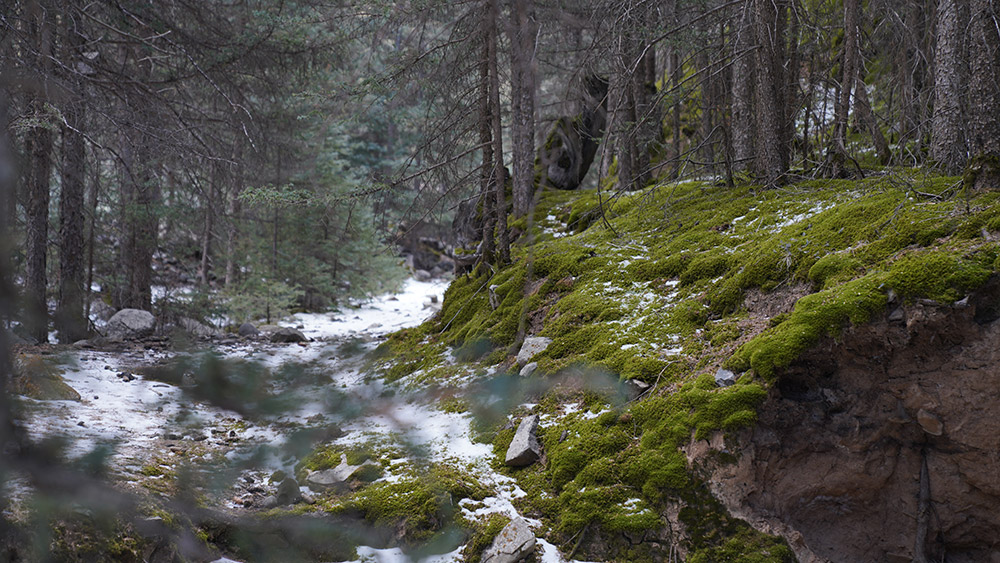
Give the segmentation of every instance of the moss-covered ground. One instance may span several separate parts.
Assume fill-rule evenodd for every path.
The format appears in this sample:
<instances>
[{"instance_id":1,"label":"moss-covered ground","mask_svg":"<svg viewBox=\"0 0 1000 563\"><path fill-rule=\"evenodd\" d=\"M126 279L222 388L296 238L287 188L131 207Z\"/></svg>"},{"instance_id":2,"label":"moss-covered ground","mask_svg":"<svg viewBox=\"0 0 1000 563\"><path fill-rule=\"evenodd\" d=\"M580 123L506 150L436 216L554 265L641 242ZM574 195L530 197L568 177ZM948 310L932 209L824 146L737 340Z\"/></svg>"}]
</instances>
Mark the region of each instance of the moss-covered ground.
<instances>
[{"instance_id":1,"label":"moss-covered ground","mask_svg":"<svg viewBox=\"0 0 1000 563\"><path fill-rule=\"evenodd\" d=\"M529 234L513 245L513 264L497 271L485 267L456 279L446 293L441 312L422 326L395 334L382 346L371 367L391 381L444 384L465 381L488 366L510 367L520 331L552 338L551 346L534 358L540 366L531 379L554 382L536 387L534 411L545 415L539 431L547 463L509 472L529 494L521 509L545 521L553 541L569 551L588 535L660 533L666 524L662 515L667 504L683 506L684 538L692 560L786 561L792 556L786 546L726 517L679 449L691 441L753 425L756 411L782 369L823 337L837 337L844 328L885 313L890 301L911 302L919 298L952 303L987 281L1000 264L997 236L1000 231L1000 192L965 193L959 178L941 177L918 170L890 170L863 180L809 180L771 191L748 185L729 187L702 182L655 185L640 192L611 196L594 192L543 192ZM602 407L566 414L566 405L586 398L562 387L560 375L590 370L609 374L622 381L636 378L652 387L640 399L628 403L607 399ZM792 294L794 307L779 313L747 305L751 293L757 301ZM501 460L514 431L495 426L483 433ZM713 374L723 366L740 374L735 386L717 388ZM651 558L623 541L609 556L622 560Z\"/></svg>"}]
</instances>

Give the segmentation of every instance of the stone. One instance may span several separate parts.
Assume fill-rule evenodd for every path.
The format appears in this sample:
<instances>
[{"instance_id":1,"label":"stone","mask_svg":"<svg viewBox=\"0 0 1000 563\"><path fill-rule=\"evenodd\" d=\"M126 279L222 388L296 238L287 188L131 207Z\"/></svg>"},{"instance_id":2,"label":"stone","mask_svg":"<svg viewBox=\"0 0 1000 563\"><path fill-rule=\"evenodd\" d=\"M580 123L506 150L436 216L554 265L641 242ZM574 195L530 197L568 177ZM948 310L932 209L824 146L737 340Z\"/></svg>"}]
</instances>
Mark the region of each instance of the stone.
<instances>
[{"instance_id":1,"label":"stone","mask_svg":"<svg viewBox=\"0 0 1000 563\"><path fill-rule=\"evenodd\" d=\"M519 375L522 377L528 377L532 375L536 370L538 366L538 362L531 362L527 364L520 370Z\"/></svg>"},{"instance_id":2,"label":"stone","mask_svg":"<svg viewBox=\"0 0 1000 563\"><path fill-rule=\"evenodd\" d=\"M426 282L431 280L432 276L430 272L426 270L420 269L414 270L414 279L421 282Z\"/></svg>"},{"instance_id":3,"label":"stone","mask_svg":"<svg viewBox=\"0 0 1000 563\"><path fill-rule=\"evenodd\" d=\"M715 381L718 386L723 387L727 387L736 384L736 374L729 370L720 367L715 374Z\"/></svg>"},{"instance_id":4,"label":"stone","mask_svg":"<svg viewBox=\"0 0 1000 563\"><path fill-rule=\"evenodd\" d=\"M306 485L314 491L319 492L330 489L341 488L346 488L349 481L357 476L368 466L378 466L378 464L370 460L366 460L359 465L352 465L347 462L346 454L341 454L341 464L333 468L317 471L309 472L306 478Z\"/></svg>"},{"instance_id":5,"label":"stone","mask_svg":"<svg viewBox=\"0 0 1000 563\"><path fill-rule=\"evenodd\" d=\"M901 322L905 321L905 313L902 307L897 307L889 314L888 319L891 322Z\"/></svg>"},{"instance_id":6,"label":"stone","mask_svg":"<svg viewBox=\"0 0 1000 563\"><path fill-rule=\"evenodd\" d=\"M517 467L523 467L531 465L540 459L542 450L537 438L536 432L539 421L539 415L531 415L522 420L508 449L505 458L505 462L508 466Z\"/></svg>"},{"instance_id":7,"label":"stone","mask_svg":"<svg viewBox=\"0 0 1000 563\"><path fill-rule=\"evenodd\" d=\"M298 503L301 499L301 492L298 483L294 478L286 477L280 483L278 487L277 496L278 501L281 505Z\"/></svg>"},{"instance_id":8,"label":"stone","mask_svg":"<svg viewBox=\"0 0 1000 563\"><path fill-rule=\"evenodd\" d=\"M256 326L249 322L245 322L239 326L238 330L238 334L242 337L253 337L259 335L260 333Z\"/></svg>"},{"instance_id":9,"label":"stone","mask_svg":"<svg viewBox=\"0 0 1000 563\"><path fill-rule=\"evenodd\" d=\"M178 326L185 332L192 336L204 339L221 338L224 334L217 329L204 324L194 319L183 317L178 320Z\"/></svg>"},{"instance_id":10,"label":"stone","mask_svg":"<svg viewBox=\"0 0 1000 563\"><path fill-rule=\"evenodd\" d=\"M507 524L494 539L492 544L483 554L481 559L482 563L516 563L525 559L534 552L536 544L536 537L523 518L517 517Z\"/></svg>"},{"instance_id":11,"label":"stone","mask_svg":"<svg viewBox=\"0 0 1000 563\"><path fill-rule=\"evenodd\" d=\"M273 343L293 343L306 342L308 339L297 329L286 327L282 327L270 334L270 341Z\"/></svg>"},{"instance_id":12,"label":"stone","mask_svg":"<svg viewBox=\"0 0 1000 563\"><path fill-rule=\"evenodd\" d=\"M548 347L552 340L550 338L533 336L526 337L517 355L516 360L517 365L522 366L528 363L531 358L542 352Z\"/></svg>"},{"instance_id":13,"label":"stone","mask_svg":"<svg viewBox=\"0 0 1000 563\"><path fill-rule=\"evenodd\" d=\"M630 379L625 382L626 391L631 401L642 395L650 389L651 385L643 381L636 379Z\"/></svg>"},{"instance_id":14,"label":"stone","mask_svg":"<svg viewBox=\"0 0 1000 563\"><path fill-rule=\"evenodd\" d=\"M488 299L490 306L492 310L496 310L500 306L500 301L498 295L496 294L496 290L500 285L493 284L488 287Z\"/></svg>"},{"instance_id":15,"label":"stone","mask_svg":"<svg viewBox=\"0 0 1000 563\"><path fill-rule=\"evenodd\" d=\"M922 408L918 410L916 418L918 423L925 432L934 436L939 436L943 434L943 423L938 416Z\"/></svg>"},{"instance_id":16,"label":"stone","mask_svg":"<svg viewBox=\"0 0 1000 563\"><path fill-rule=\"evenodd\" d=\"M62 370L48 362L42 356L30 355L21 355L15 362L12 384L13 391L18 394L38 400L60 400L81 401L82 397L78 392L66 383L62 376Z\"/></svg>"},{"instance_id":17,"label":"stone","mask_svg":"<svg viewBox=\"0 0 1000 563\"><path fill-rule=\"evenodd\" d=\"M271 495L266 497L262 500L260 504L261 508L266 509L270 509L278 507L281 504L277 496Z\"/></svg>"},{"instance_id":18,"label":"stone","mask_svg":"<svg viewBox=\"0 0 1000 563\"><path fill-rule=\"evenodd\" d=\"M139 339L152 335L156 325L156 319L150 312L138 309L122 309L112 316L105 327L106 335L112 338L124 340Z\"/></svg>"}]
</instances>

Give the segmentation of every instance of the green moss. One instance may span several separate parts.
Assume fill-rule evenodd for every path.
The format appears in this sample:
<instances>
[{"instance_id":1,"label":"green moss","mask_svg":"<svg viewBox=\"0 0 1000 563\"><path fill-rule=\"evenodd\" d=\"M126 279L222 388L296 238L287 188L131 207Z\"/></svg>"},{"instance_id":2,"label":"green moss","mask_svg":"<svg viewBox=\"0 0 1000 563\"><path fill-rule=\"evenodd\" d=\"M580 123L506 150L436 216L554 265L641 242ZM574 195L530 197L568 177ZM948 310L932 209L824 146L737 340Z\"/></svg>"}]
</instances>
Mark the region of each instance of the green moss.
<instances>
[{"instance_id":1,"label":"green moss","mask_svg":"<svg viewBox=\"0 0 1000 563\"><path fill-rule=\"evenodd\" d=\"M718 252L708 252L700 255L691 261L685 270L680 275L680 281L682 285L689 285L698 281L717 277L722 275L730 268L732 261L731 257Z\"/></svg>"},{"instance_id":2,"label":"green moss","mask_svg":"<svg viewBox=\"0 0 1000 563\"><path fill-rule=\"evenodd\" d=\"M788 546L782 539L757 532L746 525L736 534L728 538L720 545L703 548L691 554L688 559L688 563L792 563L796 561L794 554Z\"/></svg>"},{"instance_id":3,"label":"green moss","mask_svg":"<svg viewBox=\"0 0 1000 563\"><path fill-rule=\"evenodd\" d=\"M896 290L899 295L908 299L922 297L948 303L958 300L968 292L983 285L991 273L993 262L987 253L971 259L945 251L934 251L910 254L899 259L891 266L885 283Z\"/></svg>"},{"instance_id":4,"label":"green moss","mask_svg":"<svg viewBox=\"0 0 1000 563\"><path fill-rule=\"evenodd\" d=\"M511 520L506 515L498 514L492 514L483 522L474 525L472 532L462 552L463 560L469 563L479 563L484 551L489 548L495 538Z\"/></svg>"},{"instance_id":5,"label":"green moss","mask_svg":"<svg viewBox=\"0 0 1000 563\"><path fill-rule=\"evenodd\" d=\"M830 284L847 281L863 271L863 267L858 260L847 254L829 254L819 259L809 270L807 276L817 287L823 288Z\"/></svg>"}]
</instances>

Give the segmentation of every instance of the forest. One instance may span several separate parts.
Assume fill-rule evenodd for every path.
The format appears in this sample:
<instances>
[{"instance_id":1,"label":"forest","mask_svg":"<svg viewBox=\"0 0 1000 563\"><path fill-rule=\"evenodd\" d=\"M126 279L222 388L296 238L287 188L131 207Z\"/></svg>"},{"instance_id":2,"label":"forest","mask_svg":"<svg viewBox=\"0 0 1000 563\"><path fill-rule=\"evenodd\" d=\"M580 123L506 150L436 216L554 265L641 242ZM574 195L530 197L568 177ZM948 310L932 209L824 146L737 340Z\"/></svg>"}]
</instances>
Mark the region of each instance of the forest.
<instances>
[{"instance_id":1,"label":"forest","mask_svg":"<svg viewBox=\"0 0 1000 563\"><path fill-rule=\"evenodd\" d=\"M0 420L3 452L19 452L0 474L23 474L41 466L94 477L33 444L24 431L19 378L31 358L110 346L104 324L115 311L136 309L153 313L159 334L195 325L218 340L242 338L244 324L269 327L285 321L310 334L309 315L332 315L405 287L412 277L444 295L424 305L439 314L419 328L371 329L367 367L389 384L440 372L439 358L523 374L521 352L537 337L553 343L537 349L539 374L562 375L578 362L606 367L617 381L639 381L642 394L675 376L674 394L606 408L620 416L607 425L637 424L636 449L652 441L652 400L665 409L724 409L706 394L700 373L734 373L737 410L703 428L700 413L654 430L669 448L642 462L684 465L678 424L692 441L766 420L764 392L797 377L795 358L897 303L975 301L997 276L994 194L1000 185L1000 8L991 0L136 0L10 0L0 10ZM559 460L556 434L538 438L550 456L541 474L503 474L536 497L535 485L562 505L511 505L543 522L555 557L671 561L837 561L835 549L795 544L790 523L748 526L701 485L696 495L684 487L712 480L692 469L679 481L615 469L625 487L608 497L665 515L673 498L725 515L720 523L705 516L668 540L633 539L653 524L599 520L600 506L560 490L598 465L596 458ZM702 359L679 365L664 342L659 357L625 357L635 344L590 332L615 315L577 292L584 282L617 283L623 275L665 298L685 299L679 350ZM928 456L916 462L916 536L903 556L919 562L948 551L947 529L934 536L925 496ZM292 383L260 383L258 368L241 368L241 391L201 389L200 399L245 415L268 402L253 394ZM309 449L284 468L302 483L314 472L365 462L354 450L340 451L311 434ZM186 507L179 510L217 552L246 560L283 560L268 548L220 539ZM471 405L428 383L433 403L460 405L492 447L515 434ZM412 520L395 526L400 546L432 544L450 529L452 514L411 529ZM475 523L458 560L475 560L509 518ZM436 461L431 464L449 498L475 498L475 489ZM0 546L42 542L4 512ZM309 542L292 560L365 557ZM827 297L842 310L810 309L810 298L844 286L870 297ZM355 494L349 509L382 526L369 488ZM717 238L740 232L750 219L760 220L746 245L723 252ZM754 299L780 301L787 289L796 297L753 326ZM508 392L536 405L562 384L549 382ZM194 379L233 371L198 356ZM35 560L39 554L8 546L0 559ZM175 538L170 556L201 561ZM397 314L422 321L402 296ZM923 222L937 226L905 237L898 233ZM805 221L810 225L788 238L781 229ZM919 264L936 280L913 280ZM619 256L590 271L580 264ZM601 340L620 343L620 350L598 350ZM814 249L817 230L833 238ZM124 559L153 557L137 547ZM692 349L688 337L712 341ZM648 254L625 257L638 244Z\"/></svg>"}]
</instances>

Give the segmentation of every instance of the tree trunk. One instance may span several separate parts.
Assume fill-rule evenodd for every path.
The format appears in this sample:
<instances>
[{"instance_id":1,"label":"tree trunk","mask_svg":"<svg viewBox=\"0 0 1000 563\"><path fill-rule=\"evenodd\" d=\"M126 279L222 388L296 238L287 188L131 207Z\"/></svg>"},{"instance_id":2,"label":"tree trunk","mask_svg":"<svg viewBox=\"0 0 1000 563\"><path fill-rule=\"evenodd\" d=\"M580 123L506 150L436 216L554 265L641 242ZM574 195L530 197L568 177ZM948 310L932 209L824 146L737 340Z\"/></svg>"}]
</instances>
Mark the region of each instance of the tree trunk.
<instances>
[{"instance_id":1,"label":"tree trunk","mask_svg":"<svg viewBox=\"0 0 1000 563\"><path fill-rule=\"evenodd\" d=\"M970 147L973 158L970 164L970 174L973 190L1000 189L1000 30L998 26L1000 11L991 0L971 0L970 44L972 55L971 79L969 83L971 128Z\"/></svg>"},{"instance_id":2,"label":"tree trunk","mask_svg":"<svg viewBox=\"0 0 1000 563\"><path fill-rule=\"evenodd\" d=\"M61 343L71 343L86 337L87 323L84 312L84 218L85 166L85 147L82 133L72 130L80 125L78 110L64 112L71 127L63 128L63 171L59 205L60 219L59 246L60 267L59 272L59 294L55 320Z\"/></svg>"},{"instance_id":3,"label":"tree trunk","mask_svg":"<svg viewBox=\"0 0 1000 563\"><path fill-rule=\"evenodd\" d=\"M482 154L480 173L480 207L482 215L482 241L480 246L479 261L484 264L494 263L495 237L495 215L491 195L491 184L493 168L493 153L490 93L490 29L489 17L482 19L482 48L479 69L479 138ZM487 13L491 12L491 7L483 6Z\"/></svg>"},{"instance_id":4,"label":"tree trunk","mask_svg":"<svg viewBox=\"0 0 1000 563\"><path fill-rule=\"evenodd\" d=\"M26 273L25 322L29 335L40 343L48 341L47 282L47 251L53 139L52 131L48 128L51 118L47 115L46 100L42 95L36 95L29 106L31 111L42 124L34 127L28 132L26 140L29 158L28 188L25 210L26 232ZM53 46L51 12L44 6L38 6L36 15L31 25L32 42L37 46L39 81L43 86L43 90L47 88L52 66L51 59Z\"/></svg>"},{"instance_id":5,"label":"tree trunk","mask_svg":"<svg viewBox=\"0 0 1000 563\"><path fill-rule=\"evenodd\" d=\"M497 24L499 19L499 0L490 0L488 15L489 22L488 31L488 68L490 87L490 109L493 149L493 172L497 239L498 263L503 266L510 262L509 236L507 224L506 183L506 172L503 156L501 110L499 93L500 87L499 81Z\"/></svg>"},{"instance_id":6,"label":"tree trunk","mask_svg":"<svg viewBox=\"0 0 1000 563\"><path fill-rule=\"evenodd\" d=\"M199 280L201 284L207 286L209 281L211 262L210 258L212 234L214 217L214 211L216 196L219 192L222 175L222 165L218 163L213 163L211 179L205 199L204 204L204 219L201 246L201 259L199 269Z\"/></svg>"},{"instance_id":7,"label":"tree trunk","mask_svg":"<svg viewBox=\"0 0 1000 563\"><path fill-rule=\"evenodd\" d=\"M967 5L964 0L940 0L937 11L936 47L935 54L934 106L932 127L931 156L947 174L959 174L964 167L967 159L966 140L964 132L962 101L962 91L966 86L965 51L964 47L965 31L969 23Z\"/></svg>"},{"instance_id":8,"label":"tree trunk","mask_svg":"<svg viewBox=\"0 0 1000 563\"><path fill-rule=\"evenodd\" d=\"M514 0L513 11L513 32L511 40L512 119L513 197L513 213L516 218L524 217L528 213L534 189L534 149L535 121L534 116L535 94L535 50L537 27L535 20L533 0Z\"/></svg>"},{"instance_id":9,"label":"tree trunk","mask_svg":"<svg viewBox=\"0 0 1000 563\"><path fill-rule=\"evenodd\" d=\"M80 129L82 125L82 87L80 82L70 79L76 98L64 112L67 123L62 132L63 142L62 154L63 168L59 207L60 218L59 247L60 266L59 273L59 291L55 322L61 343L70 343L85 338L87 333L87 320L84 313L84 200L86 172L85 167L85 142ZM78 32L66 26L66 43L68 47L65 60L72 62L76 59L80 45Z\"/></svg>"},{"instance_id":10,"label":"tree trunk","mask_svg":"<svg viewBox=\"0 0 1000 563\"><path fill-rule=\"evenodd\" d=\"M751 7L748 3L743 5L734 28L732 47L732 55L734 62L732 67L731 108L731 139L733 168L735 172L751 171L756 152L755 141L755 89L754 77L756 73L755 53L749 49L756 43L752 34L754 30Z\"/></svg>"},{"instance_id":11,"label":"tree trunk","mask_svg":"<svg viewBox=\"0 0 1000 563\"><path fill-rule=\"evenodd\" d=\"M151 309L152 257L156 246L158 218L157 213L158 193L151 167L147 143L143 142L137 147L128 145L123 150L124 157L121 166L122 204L122 234L119 272L120 284L113 300L117 308Z\"/></svg>"},{"instance_id":12,"label":"tree trunk","mask_svg":"<svg viewBox=\"0 0 1000 563\"><path fill-rule=\"evenodd\" d=\"M756 53L757 77L756 85L757 125L756 163L759 179L770 187L782 184L787 167L787 146L783 145L784 133L784 83L782 76L784 33L786 10L785 4L776 0L754 0L756 37L758 46Z\"/></svg>"}]
</instances>

